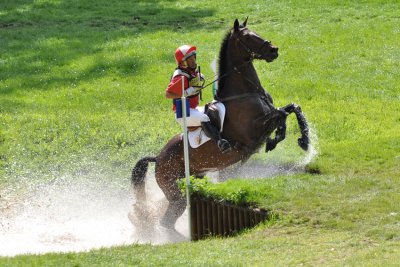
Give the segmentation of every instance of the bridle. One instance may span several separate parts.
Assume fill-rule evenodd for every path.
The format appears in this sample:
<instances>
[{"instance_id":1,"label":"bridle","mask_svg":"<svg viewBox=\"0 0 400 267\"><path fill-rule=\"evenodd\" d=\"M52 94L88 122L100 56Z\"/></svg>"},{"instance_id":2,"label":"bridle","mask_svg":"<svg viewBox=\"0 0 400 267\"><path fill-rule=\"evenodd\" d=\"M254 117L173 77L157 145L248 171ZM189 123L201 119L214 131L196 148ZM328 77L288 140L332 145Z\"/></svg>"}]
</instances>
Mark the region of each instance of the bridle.
<instances>
[{"instance_id":1,"label":"bridle","mask_svg":"<svg viewBox=\"0 0 400 267\"><path fill-rule=\"evenodd\" d=\"M252 62L256 57L256 56L261 57L262 55L258 52L266 45L270 45L271 43L270 41L264 40L264 41L256 52L252 51L245 42L241 40L239 36L238 37L237 35L236 40L240 42L240 43L246 51L250 56L250 59L239 65L234 67L229 71L225 73L206 85L201 89L203 89L209 86L215 82L227 76L233 72L234 71L235 71L239 74L241 74L240 70L239 69L245 65L246 65ZM239 32L243 32L242 31L247 29L248 28L244 28L239 31Z\"/></svg>"},{"instance_id":2,"label":"bridle","mask_svg":"<svg viewBox=\"0 0 400 267\"><path fill-rule=\"evenodd\" d=\"M244 49L250 56L251 61L255 59L256 57L261 58L262 56L260 53L260 52L266 44L267 45L271 45L271 42L267 40L264 40L263 42L257 50L256 52L251 50L247 44L241 39L239 35L236 37L236 41L240 43ZM244 28L239 31L239 33L240 33L245 30L247 30L247 28Z\"/></svg>"},{"instance_id":3,"label":"bridle","mask_svg":"<svg viewBox=\"0 0 400 267\"><path fill-rule=\"evenodd\" d=\"M250 57L250 59L241 64L237 66L235 66L230 70L217 78L203 87L202 89L203 89L209 86L215 82L229 75L234 71L240 75L242 75L240 68L250 63L255 59L257 58L261 58L262 56L259 52L262 50L265 45L271 45L271 41L265 40L263 42L257 50L256 52L252 51L246 43L242 40L241 39L239 35L236 37L236 41L241 44L241 45L248 54ZM224 98L222 99L215 96L215 99L219 101L224 102L242 98L247 97L259 97L263 98L265 96L259 93L244 93L246 94L242 94ZM261 91L259 87L252 81L246 77L244 76L247 81L257 88L257 90ZM239 31L239 33L240 33L248 28L244 28Z\"/></svg>"}]
</instances>

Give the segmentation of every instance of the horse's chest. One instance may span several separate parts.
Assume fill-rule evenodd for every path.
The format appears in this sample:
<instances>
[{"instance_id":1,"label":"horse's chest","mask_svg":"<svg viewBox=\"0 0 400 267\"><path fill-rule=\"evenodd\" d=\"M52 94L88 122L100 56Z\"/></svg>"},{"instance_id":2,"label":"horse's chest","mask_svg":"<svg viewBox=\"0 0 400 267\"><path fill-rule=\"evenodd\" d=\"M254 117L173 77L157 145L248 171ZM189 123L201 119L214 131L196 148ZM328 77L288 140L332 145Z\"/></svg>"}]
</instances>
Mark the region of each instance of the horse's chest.
<instances>
[{"instance_id":1,"label":"horse's chest","mask_svg":"<svg viewBox=\"0 0 400 267\"><path fill-rule=\"evenodd\" d=\"M232 139L233 138L245 144L250 144L257 140L261 138L265 135L265 127L264 122L267 116L268 118L272 112L272 111L268 106L260 101L252 101L254 102L242 103L228 107L227 107L226 128L228 135L232 135Z\"/></svg>"}]
</instances>

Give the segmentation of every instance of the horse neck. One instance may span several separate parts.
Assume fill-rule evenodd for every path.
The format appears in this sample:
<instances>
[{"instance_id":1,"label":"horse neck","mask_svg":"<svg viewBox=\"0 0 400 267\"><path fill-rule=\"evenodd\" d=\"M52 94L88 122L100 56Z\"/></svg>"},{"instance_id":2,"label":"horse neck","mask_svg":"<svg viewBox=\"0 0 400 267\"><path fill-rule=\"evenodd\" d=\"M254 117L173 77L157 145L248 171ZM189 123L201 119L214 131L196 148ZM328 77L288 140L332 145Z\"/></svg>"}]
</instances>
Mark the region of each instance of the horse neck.
<instances>
[{"instance_id":1,"label":"horse neck","mask_svg":"<svg viewBox=\"0 0 400 267\"><path fill-rule=\"evenodd\" d=\"M250 59L246 60L228 50L226 58L226 73L230 72L225 79L224 85L218 93L218 97L222 98L242 94L259 92L262 88L261 84L258 77L257 73L252 62Z\"/></svg>"}]
</instances>

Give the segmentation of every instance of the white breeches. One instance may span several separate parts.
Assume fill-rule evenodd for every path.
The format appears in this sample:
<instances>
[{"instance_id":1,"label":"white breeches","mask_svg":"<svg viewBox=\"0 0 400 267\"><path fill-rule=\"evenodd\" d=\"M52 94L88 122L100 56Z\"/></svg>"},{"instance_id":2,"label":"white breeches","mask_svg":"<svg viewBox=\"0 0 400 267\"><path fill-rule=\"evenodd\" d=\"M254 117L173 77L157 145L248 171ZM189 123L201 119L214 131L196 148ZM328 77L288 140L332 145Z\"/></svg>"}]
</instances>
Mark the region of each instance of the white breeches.
<instances>
[{"instance_id":1,"label":"white breeches","mask_svg":"<svg viewBox=\"0 0 400 267\"><path fill-rule=\"evenodd\" d=\"M187 125L188 127L192 127L201 126L201 122L205 122L210 121L209 117L201 111L198 109L202 109L200 110L204 109L202 108L197 107L196 109L190 108L190 117L187 117ZM176 119L179 124L183 125L183 118Z\"/></svg>"}]
</instances>

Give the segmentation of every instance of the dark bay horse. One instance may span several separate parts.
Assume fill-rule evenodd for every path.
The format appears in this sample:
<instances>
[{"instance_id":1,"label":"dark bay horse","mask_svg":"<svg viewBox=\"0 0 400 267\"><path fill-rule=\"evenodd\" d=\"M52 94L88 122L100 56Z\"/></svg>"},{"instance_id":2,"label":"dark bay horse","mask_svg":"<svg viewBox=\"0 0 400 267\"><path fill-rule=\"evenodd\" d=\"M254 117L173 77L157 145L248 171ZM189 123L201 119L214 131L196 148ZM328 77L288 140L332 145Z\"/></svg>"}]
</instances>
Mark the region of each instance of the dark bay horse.
<instances>
[{"instance_id":1,"label":"dark bay horse","mask_svg":"<svg viewBox=\"0 0 400 267\"><path fill-rule=\"evenodd\" d=\"M274 149L277 144L285 138L287 115L295 112L301 133L298 143L302 149L307 150L309 143L309 133L307 121L303 115L299 106L292 104L279 108L274 108L272 97L263 89L253 64L253 60L264 60L270 63L278 57L278 48L246 27L247 19L241 26L236 19L233 28L228 32L222 43L219 56L219 72L218 89L215 99L222 102L226 108L225 122L221 136L230 142L233 148L230 152L222 154L214 141L209 141L195 149L189 147L190 167L190 174L194 176L201 176L211 170L220 170L240 161L245 161L265 144L267 152ZM138 161L132 172L132 183L137 201L135 205L140 205L145 199L145 178L149 162L155 162L155 174L156 180L166 197L169 203L160 224L166 227L174 229L175 222L183 213L186 207L186 201L178 187L177 179L185 177L184 165L183 142L181 134L176 134L164 147L157 157L145 157ZM275 132L274 137L270 136Z\"/></svg>"}]
</instances>

